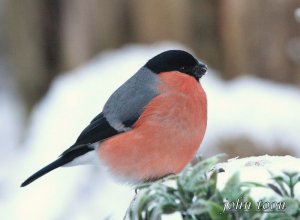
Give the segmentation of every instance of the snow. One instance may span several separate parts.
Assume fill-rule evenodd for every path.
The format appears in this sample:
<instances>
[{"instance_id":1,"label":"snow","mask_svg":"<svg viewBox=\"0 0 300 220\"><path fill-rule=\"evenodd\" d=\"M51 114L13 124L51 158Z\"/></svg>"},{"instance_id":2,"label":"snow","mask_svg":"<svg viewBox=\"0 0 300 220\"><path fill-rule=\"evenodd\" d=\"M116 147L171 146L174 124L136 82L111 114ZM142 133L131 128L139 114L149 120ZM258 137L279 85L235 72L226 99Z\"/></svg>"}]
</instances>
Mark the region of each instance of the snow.
<instances>
[{"instance_id":1,"label":"snow","mask_svg":"<svg viewBox=\"0 0 300 220\"><path fill-rule=\"evenodd\" d=\"M229 82L225 82L221 80L213 73L208 73L203 82L208 98L208 127L204 142L204 147L206 152L219 140L238 137L249 137L258 144L270 148L279 143L294 152L296 156L300 155L299 141L300 123L300 117L298 113L300 112L300 89L287 85L282 85L248 76L241 77Z\"/></svg>"},{"instance_id":2,"label":"snow","mask_svg":"<svg viewBox=\"0 0 300 220\"><path fill-rule=\"evenodd\" d=\"M17 146L21 139L21 131L23 128L23 110L22 105L15 91L15 86L3 61L0 58L0 101L1 105L0 112L0 219L7 219L2 217L4 214L4 217L7 213L3 211L6 206L8 206L7 201L11 197L10 193L12 189L11 182L17 177L11 172L13 171L17 172L19 168L17 162L19 157L15 153Z\"/></svg>"},{"instance_id":3,"label":"snow","mask_svg":"<svg viewBox=\"0 0 300 220\"><path fill-rule=\"evenodd\" d=\"M300 172L300 160L291 156L276 156L262 155L264 156L241 158L243 159L232 159L227 161L226 163L218 164L218 168L222 168L226 171L218 174L218 180L217 187L222 190L229 178L237 172L239 172L241 181L252 182L258 182L265 185L269 183L273 183L270 179L271 177L269 172L271 172L275 175L279 175L281 176L284 174L281 172ZM250 193L256 201L264 198L276 197L274 191L268 188L257 188L252 189ZM300 185L299 183L295 185L295 194L296 198L300 199ZM280 196L276 198L280 201Z\"/></svg>"},{"instance_id":4,"label":"snow","mask_svg":"<svg viewBox=\"0 0 300 220\"><path fill-rule=\"evenodd\" d=\"M90 166L82 166L58 169L48 174L25 188L18 188L22 181L35 171L53 160L75 141L80 132L102 108L105 102L112 92L132 75L149 59L158 53L171 48L186 49L182 45L171 43L162 43L149 46L137 45L126 46L116 51L106 51L84 66L59 76L53 83L47 94L33 111L27 131L27 139L22 149L11 151L8 157L0 156L5 162L0 170L0 191L2 182L5 182L5 196L0 195L0 219L46 219L72 219L76 220L87 219L103 219L109 216L118 220L123 218L126 209L134 194L132 187L116 183L101 168ZM270 147L279 142L294 151L296 155L300 156L300 150L298 146L300 127L300 90L291 86L273 83L248 76L242 77L230 82L225 82L219 78L217 73L210 69L201 82L207 93L208 99L208 129L200 153L206 155L214 153L210 149L223 138L237 137L241 135L249 137L259 144ZM7 123L14 123L18 126L18 121L11 117Z\"/></svg>"}]
</instances>

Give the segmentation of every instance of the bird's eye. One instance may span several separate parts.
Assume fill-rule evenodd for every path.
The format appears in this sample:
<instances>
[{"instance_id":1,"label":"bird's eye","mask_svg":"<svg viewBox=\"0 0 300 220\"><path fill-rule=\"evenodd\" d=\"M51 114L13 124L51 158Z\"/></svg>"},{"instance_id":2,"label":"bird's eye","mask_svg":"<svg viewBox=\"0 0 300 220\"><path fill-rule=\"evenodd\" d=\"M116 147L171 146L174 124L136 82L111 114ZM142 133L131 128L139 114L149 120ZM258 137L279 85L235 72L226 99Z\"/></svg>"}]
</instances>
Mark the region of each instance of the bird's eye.
<instances>
[{"instance_id":1,"label":"bird's eye","mask_svg":"<svg viewBox=\"0 0 300 220\"><path fill-rule=\"evenodd\" d=\"M180 70L180 71L185 70L185 67L181 67Z\"/></svg>"}]
</instances>

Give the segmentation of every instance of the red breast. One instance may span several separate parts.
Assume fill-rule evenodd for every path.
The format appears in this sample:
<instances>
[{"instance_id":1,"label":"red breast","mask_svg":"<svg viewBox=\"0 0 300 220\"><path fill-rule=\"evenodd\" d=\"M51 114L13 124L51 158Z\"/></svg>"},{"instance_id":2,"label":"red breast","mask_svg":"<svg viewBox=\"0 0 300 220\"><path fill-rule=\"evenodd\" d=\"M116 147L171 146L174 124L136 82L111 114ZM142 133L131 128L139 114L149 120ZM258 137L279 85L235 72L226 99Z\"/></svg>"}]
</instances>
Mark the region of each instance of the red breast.
<instances>
[{"instance_id":1,"label":"red breast","mask_svg":"<svg viewBox=\"0 0 300 220\"><path fill-rule=\"evenodd\" d=\"M120 176L133 181L141 181L149 179L158 178L173 173L178 173L191 161L198 149L203 139L207 123L207 104L206 95L202 87L193 77L175 71L158 74L161 81L159 87L160 95L151 100L140 117L133 126L132 130L122 133L104 141L100 145L98 152L100 159L115 175Z\"/></svg>"}]
</instances>

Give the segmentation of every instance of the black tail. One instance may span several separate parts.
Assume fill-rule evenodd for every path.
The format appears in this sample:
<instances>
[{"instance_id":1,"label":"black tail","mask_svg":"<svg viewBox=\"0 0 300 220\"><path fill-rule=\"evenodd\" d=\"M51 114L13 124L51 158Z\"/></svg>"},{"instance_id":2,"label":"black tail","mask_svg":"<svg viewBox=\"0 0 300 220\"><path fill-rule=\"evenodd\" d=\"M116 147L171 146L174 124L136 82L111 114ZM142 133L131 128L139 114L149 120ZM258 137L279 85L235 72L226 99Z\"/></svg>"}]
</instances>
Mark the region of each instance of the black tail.
<instances>
[{"instance_id":1,"label":"black tail","mask_svg":"<svg viewBox=\"0 0 300 220\"><path fill-rule=\"evenodd\" d=\"M87 146L83 146L79 148L78 148L66 153L62 154L59 158L43 168L32 175L21 184L21 188L22 187L26 186L42 176L53 170L66 164L70 162L76 158L94 149Z\"/></svg>"},{"instance_id":2,"label":"black tail","mask_svg":"<svg viewBox=\"0 0 300 220\"><path fill-rule=\"evenodd\" d=\"M29 184L34 181L40 177L57 168L67 163L66 162L62 157L61 157L56 160L43 168L32 175L21 184L21 187L23 187Z\"/></svg>"}]
</instances>

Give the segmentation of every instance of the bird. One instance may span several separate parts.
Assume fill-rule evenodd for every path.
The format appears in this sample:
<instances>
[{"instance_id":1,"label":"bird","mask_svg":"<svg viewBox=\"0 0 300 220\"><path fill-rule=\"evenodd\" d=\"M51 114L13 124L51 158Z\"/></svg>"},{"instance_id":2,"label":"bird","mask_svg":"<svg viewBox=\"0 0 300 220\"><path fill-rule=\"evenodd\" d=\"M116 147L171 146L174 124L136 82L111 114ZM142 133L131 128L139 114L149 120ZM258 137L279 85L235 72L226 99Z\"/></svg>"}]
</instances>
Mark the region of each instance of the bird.
<instances>
[{"instance_id":1,"label":"bird","mask_svg":"<svg viewBox=\"0 0 300 220\"><path fill-rule=\"evenodd\" d=\"M88 155L94 155L112 175L133 183L139 183L157 180L171 174L178 174L194 158L203 140L207 125L207 96L199 80L207 71L207 66L201 62L190 53L183 50L168 50L162 52L150 59L130 78L123 84L109 97L102 110L79 135L75 143L67 149L53 162L36 172L22 183L21 187L26 186L47 173L59 167L71 166L86 162L83 158Z\"/></svg>"}]
</instances>

